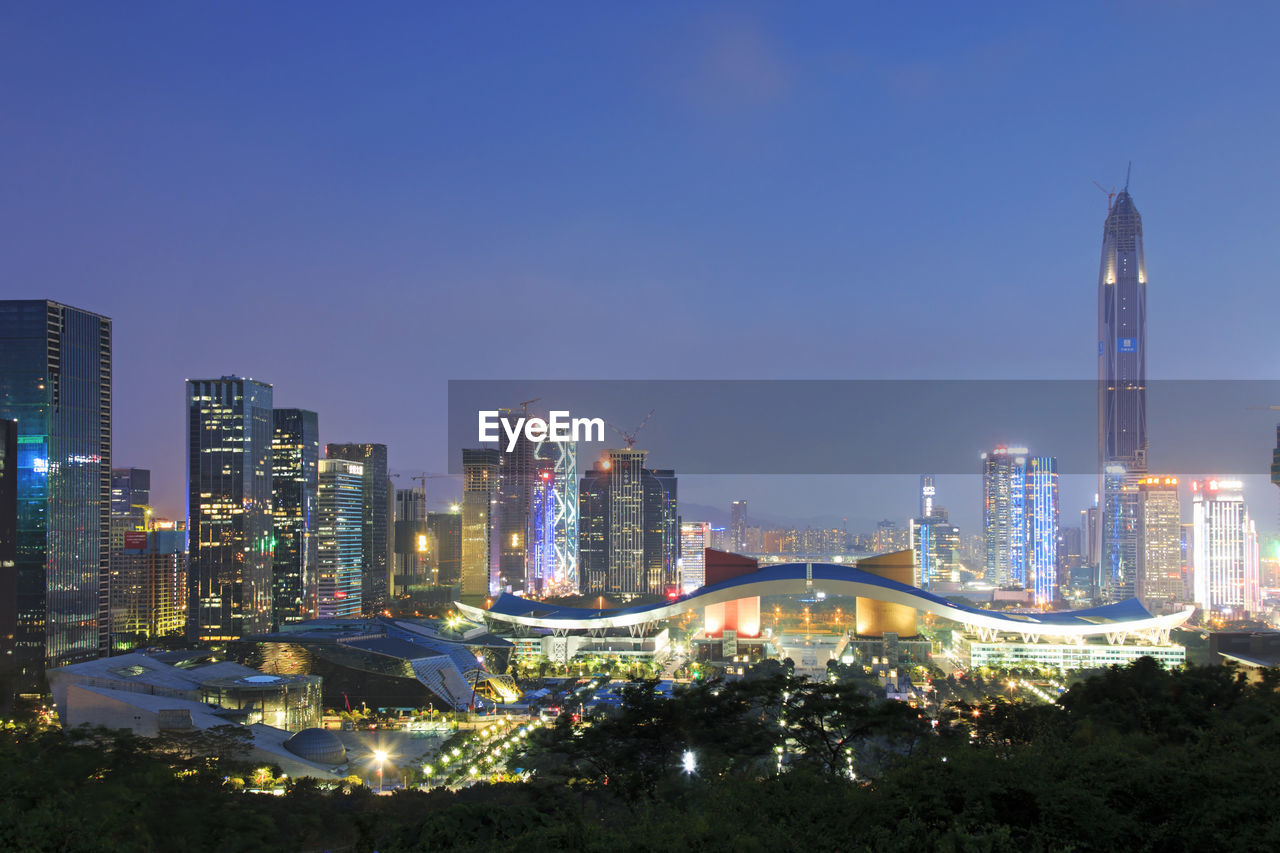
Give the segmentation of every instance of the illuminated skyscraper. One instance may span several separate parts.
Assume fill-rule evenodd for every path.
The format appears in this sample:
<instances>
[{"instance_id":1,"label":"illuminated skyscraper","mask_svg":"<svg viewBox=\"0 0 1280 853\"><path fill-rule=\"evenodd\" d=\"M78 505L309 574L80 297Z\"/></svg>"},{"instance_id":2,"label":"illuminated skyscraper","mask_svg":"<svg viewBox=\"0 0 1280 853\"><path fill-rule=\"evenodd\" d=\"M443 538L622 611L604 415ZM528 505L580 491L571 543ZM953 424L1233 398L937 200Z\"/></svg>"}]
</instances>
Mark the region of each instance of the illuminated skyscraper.
<instances>
[{"instance_id":1,"label":"illuminated skyscraper","mask_svg":"<svg viewBox=\"0 0 1280 853\"><path fill-rule=\"evenodd\" d=\"M1177 477L1147 476L1138 481L1138 515L1139 537L1138 563L1135 581L1135 593L1144 606L1154 613L1170 612L1176 603L1185 600L1184 584L1182 576L1181 516Z\"/></svg>"},{"instance_id":2,"label":"illuminated skyscraper","mask_svg":"<svg viewBox=\"0 0 1280 853\"><path fill-rule=\"evenodd\" d=\"M493 592L497 577L498 559L495 524L500 464L498 449L463 449L463 477L460 592L466 601L482 600Z\"/></svg>"},{"instance_id":3,"label":"illuminated skyscraper","mask_svg":"<svg viewBox=\"0 0 1280 853\"><path fill-rule=\"evenodd\" d=\"M626 596L667 593L674 587L678 544L676 477L672 470L651 470L643 467L646 451L627 448L610 450L582 479L579 491L579 555L585 593L605 592Z\"/></svg>"},{"instance_id":4,"label":"illuminated skyscraper","mask_svg":"<svg viewBox=\"0 0 1280 853\"><path fill-rule=\"evenodd\" d=\"M527 438L522 430L516 439L514 447L508 452L505 437L500 441L499 458L500 463L496 519L496 540L499 546L498 583L500 588L519 591L527 588L526 573L528 527L530 519L530 503L536 470L534 457L535 445Z\"/></svg>"},{"instance_id":5,"label":"illuminated skyscraper","mask_svg":"<svg viewBox=\"0 0 1280 853\"><path fill-rule=\"evenodd\" d=\"M359 616L363 610L362 595L364 586L362 572L365 519L366 481L362 463L328 457L318 461L317 535L318 543L318 618L343 618Z\"/></svg>"},{"instance_id":6,"label":"illuminated skyscraper","mask_svg":"<svg viewBox=\"0 0 1280 853\"><path fill-rule=\"evenodd\" d=\"M559 502L554 483L554 468L549 466L541 469L533 480L529 504L529 520L526 537L526 590L530 595L551 595L556 587L556 558L555 521Z\"/></svg>"},{"instance_id":7,"label":"illuminated skyscraper","mask_svg":"<svg viewBox=\"0 0 1280 853\"><path fill-rule=\"evenodd\" d=\"M696 590L705 584L705 551L710 545L710 524L706 522L681 522L680 527L680 580L683 591L687 593Z\"/></svg>"},{"instance_id":8,"label":"illuminated skyscraper","mask_svg":"<svg viewBox=\"0 0 1280 853\"><path fill-rule=\"evenodd\" d=\"M577 595L580 589L579 566L579 483L576 443L543 441L535 446L535 463L539 472L549 470L552 475L550 482L553 492L552 506L553 510L552 529L554 560L551 576L550 588L558 595Z\"/></svg>"},{"instance_id":9,"label":"illuminated skyscraper","mask_svg":"<svg viewBox=\"0 0 1280 853\"><path fill-rule=\"evenodd\" d=\"M250 379L228 376L213 380L187 381L188 583L188 638L198 641L226 641L270 631L272 611L272 480L273 386Z\"/></svg>"},{"instance_id":10,"label":"illuminated skyscraper","mask_svg":"<svg viewBox=\"0 0 1280 853\"><path fill-rule=\"evenodd\" d=\"M932 517L934 513L933 507L936 494L936 489L933 475L922 475L920 485L920 501L919 518L923 519Z\"/></svg>"},{"instance_id":11,"label":"illuminated skyscraper","mask_svg":"<svg viewBox=\"0 0 1280 853\"><path fill-rule=\"evenodd\" d=\"M1244 613L1257 614L1260 608L1258 539L1255 526L1244 502L1241 481L1209 479L1191 482L1193 502L1193 586L1196 603L1207 612L1237 617Z\"/></svg>"},{"instance_id":12,"label":"illuminated skyscraper","mask_svg":"<svg viewBox=\"0 0 1280 853\"><path fill-rule=\"evenodd\" d=\"M186 624L187 570L186 531L177 528L170 522L170 528L126 532L120 549L112 552L112 580L110 592L111 632L114 638L130 639L134 642L184 631Z\"/></svg>"},{"instance_id":13,"label":"illuminated skyscraper","mask_svg":"<svg viewBox=\"0 0 1280 853\"><path fill-rule=\"evenodd\" d=\"M326 445L326 457L360 462L364 473L362 535L362 597L364 606L371 612L380 611L387 606L390 585L394 500L388 472L387 449L385 444L356 443Z\"/></svg>"},{"instance_id":14,"label":"illuminated skyscraper","mask_svg":"<svg viewBox=\"0 0 1280 853\"><path fill-rule=\"evenodd\" d=\"M272 461L273 520L274 534L272 597L274 626L315 618L317 611L318 580L317 575L318 556L316 535L317 519L319 443L318 416L315 412L298 409L274 409L273 414Z\"/></svg>"},{"instance_id":15,"label":"illuminated skyscraper","mask_svg":"<svg viewBox=\"0 0 1280 853\"><path fill-rule=\"evenodd\" d=\"M462 517L459 506L452 512L428 512L426 518L427 528L431 535L435 550L436 582L443 585L452 585L460 583L462 559Z\"/></svg>"},{"instance_id":16,"label":"illuminated skyscraper","mask_svg":"<svg viewBox=\"0 0 1280 853\"><path fill-rule=\"evenodd\" d=\"M956 571L958 567L959 529L950 522L946 509L935 504L931 495L927 505L931 515L911 520L911 548L915 551L916 585L926 589L936 583L956 580ZM922 508L927 506L922 500Z\"/></svg>"},{"instance_id":17,"label":"illuminated skyscraper","mask_svg":"<svg viewBox=\"0 0 1280 853\"><path fill-rule=\"evenodd\" d=\"M1026 548L1025 515L1026 485L1026 455L1029 451L1024 447L1008 447L1001 445L989 453L982 453L983 471L983 518L986 550L985 573L987 582L1001 586L1026 587Z\"/></svg>"},{"instance_id":18,"label":"illuminated skyscraper","mask_svg":"<svg viewBox=\"0 0 1280 853\"><path fill-rule=\"evenodd\" d=\"M1062 581L1058 560L1059 499L1057 461L1053 456L1034 456L1027 459L1025 468L1026 496L1025 504L1026 534L1027 586L1033 590L1035 605L1049 607L1058 598Z\"/></svg>"},{"instance_id":19,"label":"illuminated skyscraper","mask_svg":"<svg viewBox=\"0 0 1280 853\"><path fill-rule=\"evenodd\" d=\"M113 468L111 474L111 527L110 546L113 552L122 548L125 531L145 531L149 529L150 503L150 470L141 468Z\"/></svg>"},{"instance_id":20,"label":"illuminated skyscraper","mask_svg":"<svg viewBox=\"0 0 1280 853\"><path fill-rule=\"evenodd\" d=\"M1099 285L1098 324L1098 370L1099 472L1102 515L1101 562L1102 595L1109 600L1120 600L1133 595L1137 560L1137 480L1146 472L1148 446L1145 397L1146 309L1146 279L1141 218L1125 185L1110 207L1104 226Z\"/></svg>"},{"instance_id":21,"label":"illuminated skyscraper","mask_svg":"<svg viewBox=\"0 0 1280 853\"><path fill-rule=\"evenodd\" d=\"M28 688L18 683L19 666L18 651L14 646L18 628L17 617L17 474L18 462L17 449L18 425L14 420L0 419L0 712L11 708L17 692Z\"/></svg>"},{"instance_id":22,"label":"illuminated skyscraper","mask_svg":"<svg viewBox=\"0 0 1280 853\"><path fill-rule=\"evenodd\" d=\"M0 418L17 421L17 540L14 596L5 603L16 608L14 633L0 638L0 653L15 660L20 691L36 690L46 666L58 666L99 656L107 648L111 466L112 323L111 319L46 300L0 300Z\"/></svg>"}]
</instances>

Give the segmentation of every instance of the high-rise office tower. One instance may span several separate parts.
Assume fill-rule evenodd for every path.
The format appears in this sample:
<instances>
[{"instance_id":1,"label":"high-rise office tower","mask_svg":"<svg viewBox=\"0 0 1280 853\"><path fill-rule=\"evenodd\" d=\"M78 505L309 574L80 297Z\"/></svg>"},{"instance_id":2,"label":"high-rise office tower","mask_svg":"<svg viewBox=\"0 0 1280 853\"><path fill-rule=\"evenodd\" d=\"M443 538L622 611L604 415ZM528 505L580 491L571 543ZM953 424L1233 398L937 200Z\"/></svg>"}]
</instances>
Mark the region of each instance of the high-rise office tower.
<instances>
[{"instance_id":1,"label":"high-rise office tower","mask_svg":"<svg viewBox=\"0 0 1280 853\"><path fill-rule=\"evenodd\" d=\"M228 376L210 380L188 380L186 384L187 407L188 561L188 638L199 641L227 641L270 631L272 618L272 480L273 388L268 384L245 378Z\"/></svg>"},{"instance_id":2,"label":"high-rise office tower","mask_svg":"<svg viewBox=\"0 0 1280 853\"><path fill-rule=\"evenodd\" d=\"M1059 498L1057 460L1049 456L1032 456L1027 459L1025 465L1026 496L1025 501L1026 535L1027 584L1033 591L1035 605L1048 608L1058 598L1062 579L1058 561Z\"/></svg>"},{"instance_id":3,"label":"high-rise office tower","mask_svg":"<svg viewBox=\"0 0 1280 853\"><path fill-rule=\"evenodd\" d=\"M318 416L315 412L299 409L274 409L273 414L272 456L273 464L273 514L274 537L272 600L274 626L315 618L317 612L318 572L317 518L319 445Z\"/></svg>"},{"instance_id":4,"label":"high-rise office tower","mask_svg":"<svg viewBox=\"0 0 1280 853\"><path fill-rule=\"evenodd\" d=\"M1114 601L1133 596L1138 546L1137 523L1137 482L1147 470L1146 375L1146 279L1141 218L1125 185L1110 207L1104 226L1098 293L1098 379L1099 469L1102 515L1101 548L1102 597Z\"/></svg>"},{"instance_id":5,"label":"high-rise office tower","mask_svg":"<svg viewBox=\"0 0 1280 853\"><path fill-rule=\"evenodd\" d=\"M363 565L366 519L367 480L362 463L339 458L327 458L318 461L317 538L318 566L318 617L323 618L343 618L359 616L363 609L362 594L365 587Z\"/></svg>"},{"instance_id":6,"label":"high-rise office tower","mask_svg":"<svg viewBox=\"0 0 1280 853\"><path fill-rule=\"evenodd\" d=\"M679 522L677 506L677 477L672 469L645 469L643 473L645 500L645 549L646 591L650 594L670 594L678 591L677 560L679 549ZM760 529L749 529L744 540L749 547L754 543L754 553L759 553L761 542Z\"/></svg>"},{"instance_id":7,"label":"high-rise office tower","mask_svg":"<svg viewBox=\"0 0 1280 853\"><path fill-rule=\"evenodd\" d=\"M637 594L648 591L648 578L645 557L645 492L644 461L647 451L626 448L608 450L609 489L608 572L606 587L610 593Z\"/></svg>"},{"instance_id":8,"label":"high-rise office tower","mask_svg":"<svg viewBox=\"0 0 1280 853\"><path fill-rule=\"evenodd\" d=\"M576 443L543 441L535 446L535 463L540 472L549 468L551 472L554 503L553 530L554 566L552 574L552 592L557 595L577 595L581 586L579 572L579 483Z\"/></svg>"},{"instance_id":9,"label":"high-rise office tower","mask_svg":"<svg viewBox=\"0 0 1280 853\"><path fill-rule=\"evenodd\" d=\"M111 635L115 638L130 638L134 641L156 638L185 631L187 618L187 569L186 532L175 525L168 529L130 530L124 533L121 549L112 551L110 598Z\"/></svg>"},{"instance_id":10,"label":"high-rise office tower","mask_svg":"<svg viewBox=\"0 0 1280 853\"><path fill-rule=\"evenodd\" d=\"M531 498L536 470L535 461L535 445L521 431L510 451L506 450L506 441L500 442L499 456L500 466L496 523L496 537L499 548L498 585L503 589L522 590L528 588L526 577L528 553L527 543Z\"/></svg>"},{"instance_id":11,"label":"high-rise office tower","mask_svg":"<svg viewBox=\"0 0 1280 853\"><path fill-rule=\"evenodd\" d=\"M17 651L14 647L18 629L17 594L17 472L18 464L17 449L18 425L14 420L0 419L0 712L10 709L20 686L17 682L18 668Z\"/></svg>"},{"instance_id":12,"label":"high-rise office tower","mask_svg":"<svg viewBox=\"0 0 1280 853\"><path fill-rule=\"evenodd\" d=\"M106 653L109 627L108 608L111 464L112 322L105 317L47 300L0 300L0 418L17 421L17 542L14 597L8 600L17 610L13 638L0 638L0 654L16 661L18 692L38 690L45 668L84 660Z\"/></svg>"},{"instance_id":13,"label":"high-rise office tower","mask_svg":"<svg viewBox=\"0 0 1280 853\"><path fill-rule=\"evenodd\" d=\"M1276 443L1276 447L1273 451L1273 458L1271 468L1271 482L1280 488L1280 425L1278 425L1276 431L1277 436Z\"/></svg>"},{"instance_id":14,"label":"high-rise office tower","mask_svg":"<svg viewBox=\"0 0 1280 853\"><path fill-rule=\"evenodd\" d=\"M435 577L438 584L449 586L459 584L461 575L462 557L462 515L460 511L428 512L426 521L435 549Z\"/></svg>"},{"instance_id":15,"label":"high-rise office tower","mask_svg":"<svg viewBox=\"0 0 1280 853\"><path fill-rule=\"evenodd\" d=\"M922 519L929 518L934 515L934 502L936 494L936 489L933 475L922 475L920 479L920 505L918 517Z\"/></svg>"},{"instance_id":16,"label":"high-rise office tower","mask_svg":"<svg viewBox=\"0 0 1280 853\"><path fill-rule=\"evenodd\" d=\"M110 516L108 606L110 644L117 649L120 643L134 642L140 636L152 636L144 632L148 619L144 609L144 587L148 581L137 556L146 544L152 510L150 504L150 470L118 467L111 470L111 512ZM185 590L180 600L185 603ZM185 552L183 558L185 580Z\"/></svg>"},{"instance_id":17,"label":"high-rise office tower","mask_svg":"<svg viewBox=\"0 0 1280 853\"><path fill-rule=\"evenodd\" d=\"M610 507L609 495L610 467L602 460L594 463L593 467L582 476L579 489L578 547L581 588L584 593L604 593L608 586Z\"/></svg>"},{"instance_id":18,"label":"high-rise office tower","mask_svg":"<svg viewBox=\"0 0 1280 853\"><path fill-rule=\"evenodd\" d=\"M426 522L426 500L425 489L421 487L395 489L393 569L390 594L392 598L407 593L411 588L436 584L437 575L436 544Z\"/></svg>"},{"instance_id":19,"label":"high-rise office tower","mask_svg":"<svg viewBox=\"0 0 1280 853\"><path fill-rule=\"evenodd\" d=\"M649 470L643 464L647 450L610 449L581 480L579 491L579 557L585 593L604 592L625 596L667 594L675 589L678 547L677 480L674 471L667 469Z\"/></svg>"},{"instance_id":20,"label":"high-rise office tower","mask_svg":"<svg viewBox=\"0 0 1280 853\"><path fill-rule=\"evenodd\" d=\"M1138 481L1138 522L1140 543L1135 581L1135 592L1141 603L1153 613L1169 613L1177 602L1184 600L1184 585L1182 577L1181 528L1181 514L1177 477L1145 476Z\"/></svg>"},{"instance_id":21,"label":"high-rise office tower","mask_svg":"<svg viewBox=\"0 0 1280 853\"><path fill-rule=\"evenodd\" d=\"M742 499L731 503L731 515L729 529L729 534L731 538L731 551L736 552L741 552L745 550L746 544L746 531L748 524L747 501Z\"/></svg>"},{"instance_id":22,"label":"high-rise office tower","mask_svg":"<svg viewBox=\"0 0 1280 853\"><path fill-rule=\"evenodd\" d=\"M499 450L494 449L463 449L463 493L462 497L460 595L469 601L482 600L491 594L497 579L498 557L496 521L500 462Z\"/></svg>"},{"instance_id":23,"label":"high-rise office tower","mask_svg":"<svg viewBox=\"0 0 1280 853\"><path fill-rule=\"evenodd\" d=\"M710 545L710 524L706 522L680 522L680 584L685 593L692 592L705 584L705 551Z\"/></svg>"},{"instance_id":24,"label":"high-rise office tower","mask_svg":"<svg viewBox=\"0 0 1280 853\"><path fill-rule=\"evenodd\" d=\"M528 524L526 534L526 555L525 590L529 595L550 596L556 584L555 520L558 500L554 485L554 467L544 467L535 476L530 495Z\"/></svg>"},{"instance_id":25,"label":"high-rise office tower","mask_svg":"<svg viewBox=\"0 0 1280 853\"><path fill-rule=\"evenodd\" d=\"M1008 447L1001 445L981 455L983 466L983 517L986 555L985 574L988 582L1000 586L1026 587L1026 536L1025 529L1026 463L1027 447Z\"/></svg>"},{"instance_id":26,"label":"high-rise office tower","mask_svg":"<svg viewBox=\"0 0 1280 853\"><path fill-rule=\"evenodd\" d=\"M1258 544L1256 528L1243 499L1243 483L1237 480L1208 479L1191 483L1193 506L1193 584L1196 603L1207 612L1233 617L1256 613L1260 610Z\"/></svg>"},{"instance_id":27,"label":"high-rise office tower","mask_svg":"<svg viewBox=\"0 0 1280 853\"><path fill-rule=\"evenodd\" d=\"M150 492L150 470L140 468L113 468L111 472L111 522L110 547L113 552L123 547L124 533L128 531L148 531L151 511Z\"/></svg>"},{"instance_id":28,"label":"high-rise office tower","mask_svg":"<svg viewBox=\"0 0 1280 853\"><path fill-rule=\"evenodd\" d=\"M362 536L362 597L364 608L372 613L387 607L390 581L393 525L393 498L387 464L387 447L383 444L350 443L326 445L326 457L361 463L364 472Z\"/></svg>"},{"instance_id":29,"label":"high-rise office tower","mask_svg":"<svg viewBox=\"0 0 1280 853\"><path fill-rule=\"evenodd\" d=\"M931 495L927 506L922 500L922 507L931 511L929 516L912 519L910 529L911 538L910 547L915 551L916 577L917 585L927 589L935 583L957 581L958 555L960 540L959 529L950 522L946 509L934 503ZM829 548L825 547L819 552L829 552Z\"/></svg>"}]
</instances>

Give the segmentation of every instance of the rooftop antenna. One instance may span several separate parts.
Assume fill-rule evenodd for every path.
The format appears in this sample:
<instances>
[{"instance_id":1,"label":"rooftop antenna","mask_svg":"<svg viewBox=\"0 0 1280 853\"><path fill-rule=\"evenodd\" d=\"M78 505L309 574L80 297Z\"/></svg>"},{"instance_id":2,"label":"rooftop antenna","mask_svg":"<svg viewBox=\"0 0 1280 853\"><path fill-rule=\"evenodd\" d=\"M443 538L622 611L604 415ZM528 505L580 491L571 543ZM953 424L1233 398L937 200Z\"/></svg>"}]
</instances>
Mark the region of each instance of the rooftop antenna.
<instances>
[{"instance_id":1,"label":"rooftop antenna","mask_svg":"<svg viewBox=\"0 0 1280 853\"><path fill-rule=\"evenodd\" d=\"M1132 165L1132 161L1129 161L1128 166L1126 172L1126 182L1123 190L1127 193L1129 188L1130 178Z\"/></svg>"}]
</instances>

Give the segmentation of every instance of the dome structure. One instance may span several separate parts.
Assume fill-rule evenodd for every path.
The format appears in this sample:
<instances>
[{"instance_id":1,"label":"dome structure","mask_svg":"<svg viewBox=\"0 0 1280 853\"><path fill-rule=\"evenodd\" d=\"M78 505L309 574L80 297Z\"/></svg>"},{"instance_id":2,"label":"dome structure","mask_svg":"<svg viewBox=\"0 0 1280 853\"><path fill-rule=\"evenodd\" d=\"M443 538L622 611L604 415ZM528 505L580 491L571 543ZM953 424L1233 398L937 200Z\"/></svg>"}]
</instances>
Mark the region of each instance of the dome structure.
<instances>
[{"instance_id":1,"label":"dome structure","mask_svg":"<svg viewBox=\"0 0 1280 853\"><path fill-rule=\"evenodd\" d=\"M338 735L333 732L318 728L307 728L292 735L284 744L286 749L304 759L318 764L337 765L346 763L347 759L345 747Z\"/></svg>"}]
</instances>

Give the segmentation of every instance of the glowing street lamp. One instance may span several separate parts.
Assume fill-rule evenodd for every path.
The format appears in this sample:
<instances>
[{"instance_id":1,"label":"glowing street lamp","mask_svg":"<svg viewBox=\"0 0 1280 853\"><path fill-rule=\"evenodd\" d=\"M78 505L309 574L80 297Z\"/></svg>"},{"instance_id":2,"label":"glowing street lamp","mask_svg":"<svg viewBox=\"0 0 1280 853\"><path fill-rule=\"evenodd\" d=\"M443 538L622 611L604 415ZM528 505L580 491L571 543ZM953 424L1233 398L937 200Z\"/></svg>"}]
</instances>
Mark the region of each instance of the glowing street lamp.
<instances>
[{"instance_id":1,"label":"glowing street lamp","mask_svg":"<svg viewBox=\"0 0 1280 853\"><path fill-rule=\"evenodd\" d=\"M378 749L374 751L373 755L378 764L379 793L383 793L383 765L387 758L387 754L385 750Z\"/></svg>"}]
</instances>

